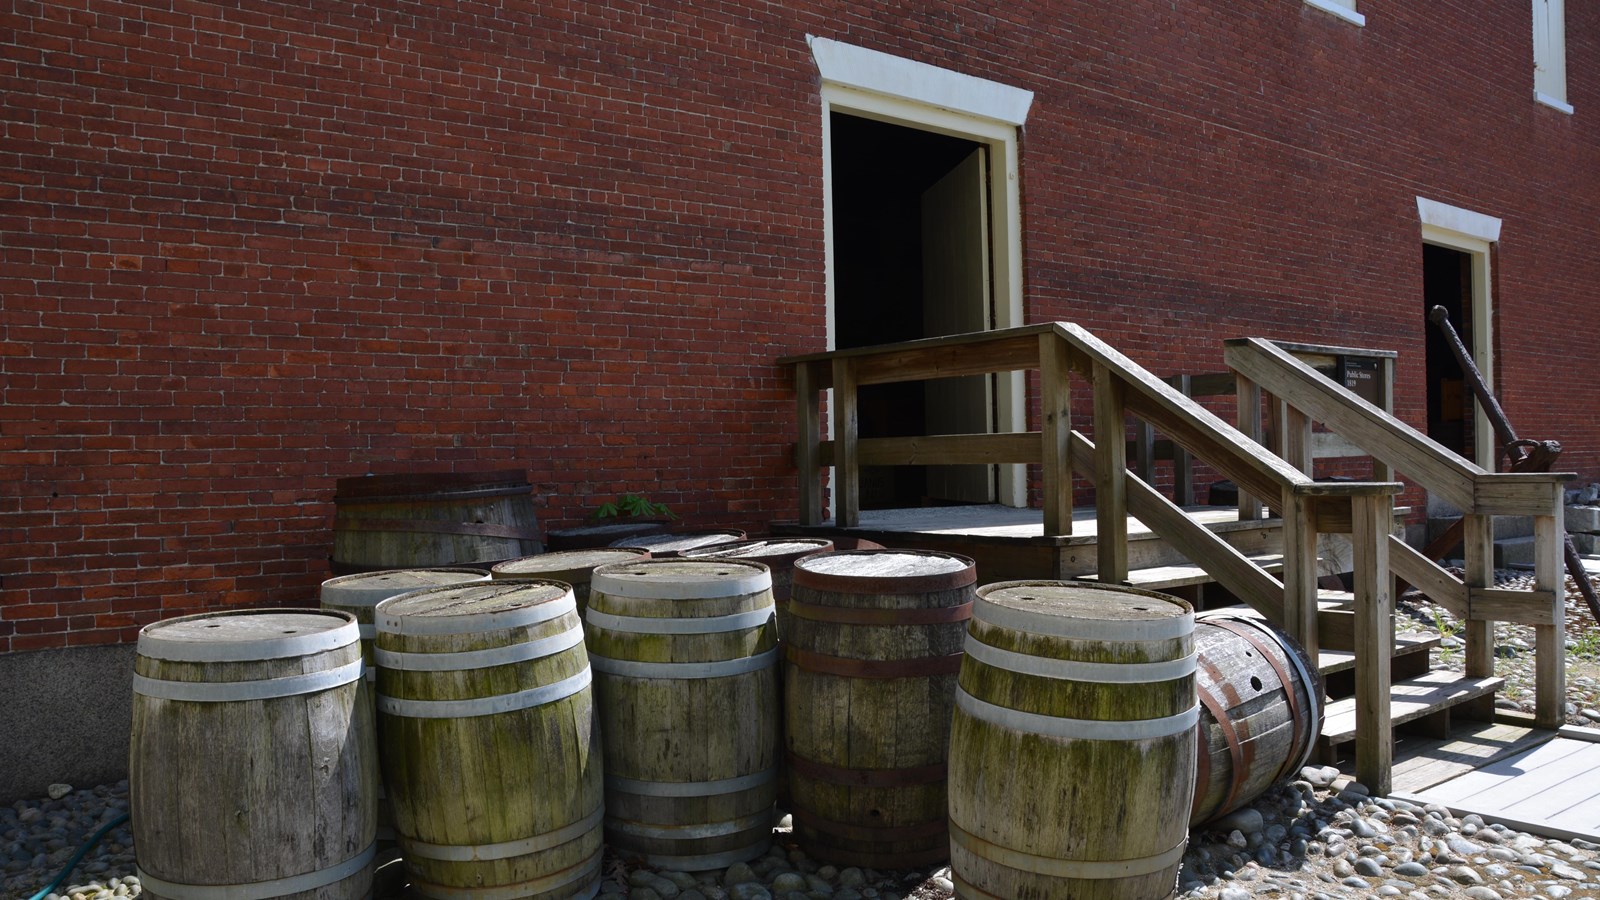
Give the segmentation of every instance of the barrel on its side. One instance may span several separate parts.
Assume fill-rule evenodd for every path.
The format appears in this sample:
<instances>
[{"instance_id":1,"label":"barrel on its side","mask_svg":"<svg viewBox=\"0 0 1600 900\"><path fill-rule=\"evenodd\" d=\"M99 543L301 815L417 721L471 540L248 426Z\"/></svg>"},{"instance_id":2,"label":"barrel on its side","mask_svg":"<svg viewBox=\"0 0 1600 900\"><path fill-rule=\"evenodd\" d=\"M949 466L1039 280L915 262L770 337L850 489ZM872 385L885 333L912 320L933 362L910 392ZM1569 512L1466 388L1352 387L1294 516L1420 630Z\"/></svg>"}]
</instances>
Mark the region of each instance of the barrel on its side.
<instances>
[{"instance_id":1,"label":"barrel on its side","mask_svg":"<svg viewBox=\"0 0 1600 900\"><path fill-rule=\"evenodd\" d=\"M1307 763L1323 720L1323 689L1317 667L1290 635L1263 619L1225 611L1201 613L1196 620L1197 689L1201 705L1195 792L1190 822L1193 827L1221 816L1248 803L1278 781L1296 774Z\"/></svg>"},{"instance_id":2,"label":"barrel on its side","mask_svg":"<svg viewBox=\"0 0 1600 900\"><path fill-rule=\"evenodd\" d=\"M1005 582L981 587L974 608L952 723L949 778L951 866L959 898L1071 897L1104 900L1163 898L1174 893L1186 839L1194 781L1196 705L1192 609L1183 601L1153 592L1081 582Z\"/></svg>"},{"instance_id":3,"label":"barrel on its side","mask_svg":"<svg viewBox=\"0 0 1600 900\"><path fill-rule=\"evenodd\" d=\"M719 868L760 856L770 846L777 782L777 719L776 630L768 569L760 564L734 560L668 560L602 566L594 572L586 624L606 753L606 839L614 850L660 868L694 871Z\"/></svg>"},{"instance_id":4,"label":"barrel on its side","mask_svg":"<svg viewBox=\"0 0 1600 900\"><path fill-rule=\"evenodd\" d=\"M563 582L572 586L580 617L586 612L593 570L599 566L617 563L636 562L651 558L650 551L636 548L617 547L588 549L546 553L503 562L492 567L492 577L497 580L551 580Z\"/></svg>"},{"instance_id":5,"label":"barrel on its side","mask_svg":"<svg viewBox=\"0 0 1600 900\"><path fill-rule=\"evenodd\" d=\"M965 556L919 551L880 550L821 553L796 562L785 651L787 758L795 839L813 858L841 865L904 869L942 860L948 856L946 769L950 719L976 580L976 564Z\"/></svg>"},{"instance_id":6,"label":"barrel on its side","mask_svg":"<svg viewBox=\"0 0 1600 900\"><path fill-rule=\"evenodd\" d=\"M337 574L394 569L488 564L542 552L529 484L524 470L479 473L428 473L342 478L335 482L332 569Z\"/></svg>"},{"instance_id":7,"label":"barrel on its side","mask_svg":"<svg viewBox=\"0 0 1600 900\"><path fill-rule=\"evenodd\" d=\"M611 543L612 547L632 547L649 551L654 559L674 558L691 549L730 544L746 540L747 535L741 529L677 532L621 538Z\"/></svg>"},{"instance_id":8,"label":"barrel on its side","mask_svg":"<svg viewBox=\"0 0 1600 900\"><path fill-rule=\"evenodd\" d=\"M221 900L236 896L294 896L357 900L368 895L373 879L377 766L371 708L358 697L363 668L357 623L349 614L311 610L266 610L188 616L154 623L141 630L136 651L130 758L130 811L140 879L146 895L167 900Z\"/></svg>"},{"instance_id":9,"label":"barrel on its side","mask_svg":"<svg viewBox=\"0 0 1600 900\"><path fill-rule=\"evenodd\" d=\"M386 785L413 889L424 896L444 900L466 897L568 898L593 896L600 880L602 859L603 773L592 698L591 675L573 595L565 583L520 581L462 585L412 592L380 603L376 612L381 751Z\"/></svg>"}]
</instances>

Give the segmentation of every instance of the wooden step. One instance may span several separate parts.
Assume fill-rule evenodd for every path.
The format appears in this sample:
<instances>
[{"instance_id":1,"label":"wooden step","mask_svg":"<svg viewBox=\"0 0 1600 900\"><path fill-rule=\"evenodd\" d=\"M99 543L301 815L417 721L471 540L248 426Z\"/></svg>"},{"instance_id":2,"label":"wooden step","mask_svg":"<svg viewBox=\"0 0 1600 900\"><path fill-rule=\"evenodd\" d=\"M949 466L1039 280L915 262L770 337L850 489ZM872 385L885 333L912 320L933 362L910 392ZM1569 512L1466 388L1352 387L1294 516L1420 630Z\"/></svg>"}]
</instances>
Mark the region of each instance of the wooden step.
<instances>
[{"instance_id":1,"label":"wooden step","mask_svg":"<svg viewBox=\"0 0 1600 900\"><path fill-rule=\"evenodd\" d=\"M1442 638L1436 634L1424 632L1411 634L1399 634L1395 636L1393 658L1396 660L1418 654L1424 657L1422 671L1426 671L1426 658L1428 653L1440 644ZM1319 670L1324 677L1341 672L1353 669L1355 664L1355 653L1351 650L1336 650L1324 648L1320 650L1318 661Z\"/></svg>"},{"instance_id":2,"label":"wooden step","mask_svg":"<svg viewBox=\"0 0 1600 900\"><path fill-rule=\"evenodd\" d=\"M1504 679L1497 677L1471 678L1452 672L1435 670L1418 677L1394 682L1391 687L1391 721L1396 726L1442 712L1465 701L1492 694L1504 685ZM1356 700L1352 697L1330 703L1326 709L1320 744L1332 746L1354 739L1356 735Z\"/></svg>"},{"instance_id":3,"label":"wooden step","mask_svg":"<svg viewBox=\"0 0 1600 900\"><path fill-rule=\"evenodd\" d=\"M1128 582L1131 586L1158 591L1211 583L1215 580L1199 566L1190 564L1160 566L1131 570L1128 574ZM1279 574L1283 567L1283 558L1281 554L1264 554L1247 557L1253 562L1269 573ZM1085 575L1082 580L1094 580L1095 576Z\"/></svg>"}]
</instances>

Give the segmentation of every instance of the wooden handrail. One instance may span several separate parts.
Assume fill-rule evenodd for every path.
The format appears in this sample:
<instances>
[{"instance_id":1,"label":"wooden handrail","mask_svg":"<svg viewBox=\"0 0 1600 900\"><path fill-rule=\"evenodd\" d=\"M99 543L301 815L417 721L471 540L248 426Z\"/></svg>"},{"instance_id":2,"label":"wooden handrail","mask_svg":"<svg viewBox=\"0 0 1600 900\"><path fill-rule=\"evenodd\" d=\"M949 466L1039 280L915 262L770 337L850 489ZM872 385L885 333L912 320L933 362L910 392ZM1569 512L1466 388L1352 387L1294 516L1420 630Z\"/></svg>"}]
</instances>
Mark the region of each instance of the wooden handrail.
<instances>
[{"instance_id":1,"label":"wooden handrail","mask_svg":"<svg viewBox=\"0 0 1600 900\"><path fill-rule=\"evenodd\" d=\"M1563 483L1575 477L1572 473L1493 473L1465 460L1412 427L1316 372L1270 341L1252 338L1225 341L1225 361L1242 378L1355 443L1387 466L1396 468L1463 511L1465 579L1459 579L1394 537L1388 541L1388 563L1396 573L1465 621L1467 675L1476 677L1494 674L1492 621L1510 621L1534 625L1536 648L1536 725L1556 728L1561 722L1565 695L1561 496ZM1492 520L1495 515L1531 516L1535 532L1535 590L1509 591L1493 588Z\"/></svg>"},{"instance_id":2,"label":"wooden handrail","mask_svg":"<svg viewBox=\"0 0 1600 900\"><path fill-rule=\"evenodd\" d=\"M1475 479L1485 471L1463 459L1404 422L1329 379L1269 341L1257 338L1226 340L1224 357L1230 367L1253 383L1345 437L1385 463L1399 469L1461 509L1473 509Z\"/></svg>"}]
</instances>

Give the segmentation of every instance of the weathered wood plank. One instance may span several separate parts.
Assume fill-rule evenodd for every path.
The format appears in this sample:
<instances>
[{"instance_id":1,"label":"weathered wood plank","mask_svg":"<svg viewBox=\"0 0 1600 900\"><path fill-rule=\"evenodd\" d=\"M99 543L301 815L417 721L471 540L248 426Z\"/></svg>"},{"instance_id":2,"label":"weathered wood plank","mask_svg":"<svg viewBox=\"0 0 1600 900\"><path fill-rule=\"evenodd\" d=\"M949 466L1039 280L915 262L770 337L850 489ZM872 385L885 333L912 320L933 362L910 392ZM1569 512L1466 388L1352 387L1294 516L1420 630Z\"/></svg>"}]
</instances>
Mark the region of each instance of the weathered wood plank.
<instances>
[{"instance_id":1,"label":"weathered wood plank","mask_svg":"<svg viewBox=\"0 0 1600 900\"><path fill-rule=\"evenodd\" d=\"M821 468L823 464L819 458L820 422L819 388L816 382L814 365L796 365L796 410L798 437L795 458L798 470L799 508L799 522L806 525L818 525L823 519Z\"/></svg>"},{"instance_id":2,"label":"weathered wood plank","mask_svg":"<svg viewBox=\"0 0 1600 900\"><path fill-rule=\"evenodd\" d=\"M791 365L808 362L830 363L835 360L888 354L904 349L923 351L936 351L954 349L961 353L970 353L970 345L1009 342L1019 347L1025 343L1031 348L1036 347L1033 341L1034 336L1056 330L1056 323L1040 323L1010 328L943 336L893 344L873 345L781 357L775 361L780 365Z\"/></svg>"},{"instance_id":3,"label":"weathered wood plank","mask_svg":"<svg viewBox=\"0 0 1600 900\"><path fill-rule=\"evenodd\" d=\"M1239 376L1236 380L1236 419L1239 431L1253 443L1261 444L1264 432L1261 409L1262 395L1260 387L1254 382ZM1261 517L1263 510L1262 498L1240 489L1238 496L1241 520L1255 520Z\"/></svg>"},{"instance_id":4,"label":"weathered wood plank","mask_svg":"<svg viewBox=\"0 0 1600 900\"><path fill-rule=\"evenodd\" d=\"M1153 488L1138 479L1129 479L1126 483L1128 510L1187 558L1204 568L1222 585L1274 622L1281 622L1283 590L1282 583L1251 562L1248 556L1208 529L1190 519L1186 513ZM1074 468L1094 478L1099 465L1094 444L1080 433L1073 431L1071 445Z\"/></svg>"},{"instance_id":5,"label":"weathered wood plank","mask_svg":"<svg viewBox=\"0 0 1600 900\"><path fill-rule=\"evenodd\" d=\"M1395 574L1459 618L1466 618L1469 609L1468 592L1466 585L1397 536L1390 535L1390 564Z\"/></svg>"},{"instance_id":6,"label":"weathered wood plank","mask_svg":"<svg viewBox=\"0 0 1600 900\"><path fill-rule=\"evenodd\" d=\"M1298 496L1292 491L1285 491L1279 502L1283 510L1283 531L1285 566L1283 571L1284 607L1284 626L1309 653L1315 654L1320 647L1318 632L1317 535L1312 498Z\"/></svg>"},{"instance_id":7,"label":"weathered wood plank","mask_svg":"<svg viewBox=\"0 0 1600 900\"><path fill-rule=\"evenodd\" d=\"M1260 454L1257 444L1190 398L1186 397L1078 325L1058 322L1056 327L1071 343L1075 351L1117 373L1124 386L1124 407L1132 414L1149 422L1240 486L1260 496L1277 496L1284 485L1311 480L1282 461Z\"/></svg>"},{"instance_id":8,"label":"weathered wood plank","mask_svg":"<svg viewBox=\"0 0 1600 900\"><path fill-rule=\"evenodd\" d=\"M1468 588L1467 592L1469 599L1468 618L1473 620L1509 622L1528 625L1549 625L1558 620L1558 615L1554 609L1555 597L1552 591L1533 590L1529 591L1488 588Z\"/></svg>"},{"instance_id":9,"label":"weathered wood plank","mask_svg":"<svg viewBox=\"0 0 1600 900\"><path fill-rule=\"evenodd\" d=\"M1600 829L1600 805L1594 802L1600 795L1600 745L1558 738L1512 758L1497 762L1426 790L1426 795L1451 807L1477 812L1489 819L1511 818L1534 825L1534 830L1542 832L1540 823L1591 835Z\"/></svg>"},{"instance_id":10,"label":"weathered wood plank","mask_svg":"<svg viewBox=\"0 0 1600 900\"><path fill-rule=\"evenodd\" d=\"M834 461L835 519L841 526L850 527L858 524L860 513L860 461L858 457L859 424L858 385L855 360L851 358L838 358L833 361L833 375Z\"/></svg>"},{"instance_id":11,"label":"weathered wood plank","mask_svg":"<svg viewBox=\"0 0 1600 900\"><path fill-rule=\"evenodd\" d=\"M1389 562L1389 529L1393 519L1391 496L1369 496L1352 498L1353 530L1352 535L1357 664L1355 673L1357 713L1357 770L1359 779L1381 797L1391 791L1394 741L1390 715L1390 684L1394 622L1394 602Z\"/></svg>"},{"instance_id":12,"label":"weathered wood plank","mask_svg":"<svg viewBox=\"0 0 1600 900\"><path fill-rule=\"evenodd\" d=\"M1095 487L1097 518L1097 567L1100 580L1107 583L1120 583L1128 577L1127 531L1127 482L1130 476L1126 469L1125 417L1123 380L1106 365L1096 362L1093 369L1093 413L1095 433Z\"/></svg>"},{"instance_id":13,"label":"weathered wood plank","mask_svg":"<svg viewBox=\"0 0 1600 900\"><path fill-rule=\"evenodd\" d=\"M1522 516L1561 515L1564 485L1576 477L1574 473L1484 473L1475 478L1476 500L1472 511L1487 515Z\"/></svg>"},{"instance_id":14,"label":"weathered wood plank","mask_svg":"<svg viewBox=\"0 0 1600 900\"><path fill-rule=\"evenodd\" d=\"M1053 331L1038 335L1040 364L1041 426L1038 443L1042 475L1043 526L1045 534L1070 534L1072 526L1073 484L1070 448L1071 430L1070 388L1071 362L1068 346Z\"/></svg>"},{"instance_id":15,"label":"weathered wood plank","mask_svg":"<svg viewBox=\"0 0 1600 900\"><path fill-rule=\"evenodd\" d=\"M1482 471L1392 415L1372 405L1340 385L1335 384L1266 340L1252 338L1227 342L1224 356L1230 367L1360 445L1382 461L1411 476L1461 509L1474 509L1473 483Z\"/></svg>"},{"instance_id":16,"label":"weathered wood plank","mask_svg":"<svg viewBox=\"0 0 1600 900\"><path fill-rule=\"evenodd\" d=\"M1504 679L1495 677L1474 678L1444 671L1433 671L1417 678L1395 681L1391 686L1391 722L1398 725L1472 698L1491 694L1504 684ZM1332 702L1327 708L1322 735L1327 742L1335 744L1350 740L1356 736L1356 698L1352 697Z\"/></svg>"},{"instance_id":17,"label":"weathered wood plank","mask_svg":"<svg viewBox=\"0 0 1600 900\"><path fill-rule=\"evenodd\" d=\"M1468 587L1470 599L1472 589L1492 589L1494 584L1492 518L1485 515L1470 514L1463 517L1464 569L1464 582ZM1470 677L1487 677L1494 675L1493 638L1492 624L1488 621L1470 618L1464 622L1464 671ZM1488 720L1493 716L1492 699L1486 697L1469 709L1473 717Z\"/></svg>"},{"instance_id":18,"label":"weathered wood plank","mask_svg":"<svg viewBox=\"0 0 1600 900\"><path fill-rule=\"evenodd\" d=\"M1193 455L1178 445L1170 452L1173 463L1173 496L1176 503L1182 506L1192 505L1194 501L1193 466ZM1186 374L1175 376L1169 380L1178 391L1187 397L1194 397L1194 377ZM1232 393L1232 380L1230 376L1226 391Z\"/></svg>"},{"instance_id":19,"label":"weathered wood plank","mask_svg":"<svg viewBox=\"0 0 1600 900\"><path fill-rule=\"evenodd\" d=\"M1468 721L1457 725L1443 739L1407 738L1398 751L1393 772L1393 792L1418 792L1525 751L1556 738L1555 732L1501 723L1485 723Z\"/></svg>"},{"instance_id":20,"label":"weathered wood plank","mask_svg":"<svg viewBox=\"0 0 1600 900\"><path fill-rule=\"evenodd\" d=\"M1551 616L1551 621L1535 623L1536 722L1542 727L1555 728L1563 724L1565 717L1563 707L1566 700L1566 681L1565 613L1564 526L1563 511L1558 507L1553 515L1534 516L1535 560L1535 590L1545 595L1538 607Z\"/></svg>"},{"instance_id":21,"label":"weathered wood plank","mask_svg":"<svg viewBox=\"0 0 1600 900\"><path fill-rule=\"evenodd\" d=\"M858 439L856 459L859 466L989 463L1040 463L1040 432L1008 432L993 434L947 435ZM831 440L818 443L818 456L821 466L837 465L839 441Z\"/></svg>"}]
</instances>

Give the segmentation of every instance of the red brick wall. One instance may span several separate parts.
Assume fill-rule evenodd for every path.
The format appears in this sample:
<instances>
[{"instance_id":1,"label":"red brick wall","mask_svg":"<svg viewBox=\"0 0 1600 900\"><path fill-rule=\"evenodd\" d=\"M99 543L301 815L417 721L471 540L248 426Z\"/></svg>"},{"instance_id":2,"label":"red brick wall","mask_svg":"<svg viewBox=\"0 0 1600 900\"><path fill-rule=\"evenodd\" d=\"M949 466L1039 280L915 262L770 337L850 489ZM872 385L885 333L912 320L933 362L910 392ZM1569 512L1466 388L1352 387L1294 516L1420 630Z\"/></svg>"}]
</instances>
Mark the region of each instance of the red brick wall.
<instances>
[{"instance_id":1,"label":"red brick wall","mask_svg":"<svg viewBox=\"0 0 1600 900\"><path fill-rule=\"evenodd\" d=\"M0 15L0 480L0 651L123 640L156 616L218 605L310 602L325 571L335 478L404 466L529 470L545 527L576 523L598 499L642 489L696 524L750 528L794 514L791 397L775 356L822 349L825 335L820 101L808 32L1032 89L1036 100L1021 139L1028 318L1079 320L1160 373L1218 369L1221 337L1249 334L1401 350L1400 412L1421 417L1419 194L1505 219L1495 283L1505 406L1526 434L1565 440L1568 466L1600 478L1600 424L1573 412L1600 409L1600 391L1585 379L1600 343L1600 254L1594 253L1600 11L1580 3L1567 10L1571 117L1533 103L1529 10L1513 4L1362 2L1362 29L1290 0L1236 4L1014 4L992 13L963 4L697 3L130 3L16 2Z\"/></svg>"}]
</instances>

